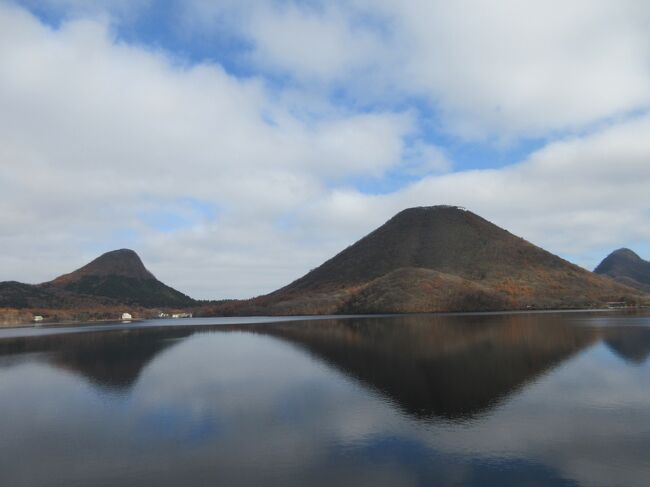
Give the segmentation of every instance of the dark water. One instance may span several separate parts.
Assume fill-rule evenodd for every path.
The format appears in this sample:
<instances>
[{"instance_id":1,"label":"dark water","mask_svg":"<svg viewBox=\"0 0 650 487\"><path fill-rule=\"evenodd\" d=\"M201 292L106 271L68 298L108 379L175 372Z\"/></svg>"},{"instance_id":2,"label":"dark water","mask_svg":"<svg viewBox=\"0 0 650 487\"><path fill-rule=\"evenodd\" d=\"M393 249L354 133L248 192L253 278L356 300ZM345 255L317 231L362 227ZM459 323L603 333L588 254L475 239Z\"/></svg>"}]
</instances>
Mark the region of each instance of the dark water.
<instances>
[{"instance_id":1,"label":"dark water","mask_svg":"<svg viewBox=\"0 0 650 487\"><path fill-rule=\"evenodd\" d=\"M45 335L28 331L0 334L0 486L171 485L587 485L646 486L650 479L650 316L642 314L600 313L384 317L208 326L149 326L145 324Z\"/></svg>"}]
</instances>

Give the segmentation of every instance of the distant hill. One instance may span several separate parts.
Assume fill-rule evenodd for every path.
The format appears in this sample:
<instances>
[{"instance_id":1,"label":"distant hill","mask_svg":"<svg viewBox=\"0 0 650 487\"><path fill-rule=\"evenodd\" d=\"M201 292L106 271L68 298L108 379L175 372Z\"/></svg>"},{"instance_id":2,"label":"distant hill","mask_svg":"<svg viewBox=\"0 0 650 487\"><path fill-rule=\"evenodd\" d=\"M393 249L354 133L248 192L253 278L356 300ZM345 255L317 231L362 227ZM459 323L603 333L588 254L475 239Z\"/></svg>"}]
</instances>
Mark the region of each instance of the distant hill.
<instances>
[{"instance_id":1,"label":"distant hill","mask_svg":"<svg viewBox=\"0 0 650 487\"><path fill-rule=\"evenodd\" d=\"M65 285L71 282L77 282L88 276L98 277L117 276L128 278L144 280L155 279L154 275L146 269L141 259L135 251L128 249L121 249L104 253L100 256L84 266L68 274L65 274L54 279L51 283L57 285Z\"/></svg>"},{"instance_id":2,"label":"distant hill","mask_svg":"<svg viewBox=\"0 0 650 487\"><path fill-rule=\"evenodd\" d=\"M613 252L602 261L594 271L595 273L611 277L624 284L646 292L650 292L650 262L643 259L630 249L623 248Z\"/></svg>"},{"instance_id":3,"label":"distant hill","mask_svg":"<svg viewBox=\"0 0 650 487\"><path fill-rule=\"evenodd\" d=\"M76 271L61 276L49 282L33 285L9 281L0 283L0 308L29 309L87 309L125 305L138 306L146 308L181 308L196 304L193 299L157 280L153 274L147 270L138 255L132 250L122 249L106 253Z\"/></svg>"},{"instance_id":4,"label":"distant hill","mask_svg":"<svg viewBox=\"0 0 650 487\"><path fill-rule=\"evenodd\" d=\"M134 304L146 307L180 307L192 305L194 301L188 296L168 286L156 279L154 275L146 269L139 256L133 251L126 248L105 253L88 264L73 272L59 277L50 282L42 284L42 288L57 288L78 294L89 295L109 298L121 303Z\"/></svg>"},{"instance_id":5,"label":"distant hill","mask_svg":"<svg viewBox=\"0 0 650 487\"><path fill-rule=\"evenodd\" d=\"M536 308L570 308L599 306L609 301L625 300L633 302L639 299L640 292L574 265L516 236L469 211L457 207L434 206L407 209L397 214L382 226L296 281L272 293L241 304L235 313L307 314L498 310Z\"/></svg>"}]
</instances>

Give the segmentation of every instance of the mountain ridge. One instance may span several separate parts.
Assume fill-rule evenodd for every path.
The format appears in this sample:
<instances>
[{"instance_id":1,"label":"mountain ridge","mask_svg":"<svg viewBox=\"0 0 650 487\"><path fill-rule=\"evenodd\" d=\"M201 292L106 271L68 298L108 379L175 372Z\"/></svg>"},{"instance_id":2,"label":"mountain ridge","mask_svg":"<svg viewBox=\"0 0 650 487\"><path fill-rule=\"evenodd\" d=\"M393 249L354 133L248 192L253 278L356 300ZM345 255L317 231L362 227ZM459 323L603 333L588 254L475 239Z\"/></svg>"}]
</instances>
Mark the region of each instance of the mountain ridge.
<instances>
[{"instance_id":1,"label":"mountain ridge","mask_svg":"<svg viewBox=\"0 0 650 487\"><path fill-rule=\"evenodd\" d=\"M78 269L41 284L31 285L9 281L0 283L0 308L41 309L89 309L94 306L114 312L116 307L191 309L195 315L288 315L497 311L535 309L566 309L600 307L614 301L634 305L648 302L650 289L626 286L625 277L613 278L587 271L519 237L464 208L442 205L410 208L401 211L377 228L303 276L271 293L251 299L199 302L159 281L144 265L137 253L129 249L119 249L105 253ZM631 251L619 251L621 255L633 258Z\"/></svg>"}]
</instances>

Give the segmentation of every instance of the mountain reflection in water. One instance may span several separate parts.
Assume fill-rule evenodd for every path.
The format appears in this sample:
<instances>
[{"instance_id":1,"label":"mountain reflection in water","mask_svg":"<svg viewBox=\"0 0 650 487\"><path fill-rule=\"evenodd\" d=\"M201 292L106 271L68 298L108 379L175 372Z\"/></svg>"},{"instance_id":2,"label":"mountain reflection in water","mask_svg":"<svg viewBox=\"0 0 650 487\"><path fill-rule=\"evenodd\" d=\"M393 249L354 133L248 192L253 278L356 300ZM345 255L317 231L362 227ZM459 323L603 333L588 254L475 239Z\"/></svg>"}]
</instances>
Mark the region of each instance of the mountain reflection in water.
<instances>
[{"instance_id":1,"label":"mountain reflection in water","mask_svg":"<svg viewBox=\"0 0 650 487\"><path fill-rule=\"evenodd\" d=\"M255 326L245 330L273 336L295 344L343 372L384 394L409 414L422 419L434 418L463 419L485 412L533 379L597 340L598 336L593 330L585 327L568 327L563 323L547 319L542 322L536 317L480 315L457 317L413 316L390 319L330 320L326 321Z\"/></svg>"},{"instance_id":2,"label":"mountain reflection in water","mask_svg":"<svg viewBox=\"0 0 650 487\"><path fill-rule=\"evenodd\" d=\"M0 355L14 355L18 353L42 353L47 362L57 367L78 373L93 384L104 388L118 390L127 390L134 385L143 369L160 353L178 341L192 335L196 331L189 329L142 329L135 328L126 330L86 333L82 332L60 335L47 335L36 337L0 340Z\"/></svg>"},{"instance_id":3,"label":"mountain reflection in water","mask_svg":"<svg viewBox=\"0 0 650 487\"><path fill-rule=\"evenodd\" d=\"M605 341L608 347L616 354L630 363L638 365L643 365L647 361L650 354L650 328L638 327L618 327L605 330Z\"/></svg>"},{"instance_id":4,"label":"mountain reflection in water","mask_svg":"<svg viewBox=\"0 0 650 487\"><path fill-rule=\"evenodd\" d=\"M135 328L126 330L23 338L0 341L0 355L17 352L49 352L47 359L51 364L80 374L93 384L111 389L128 389L136 382L141 371L162 351L195 333L216 332L240 332L268 335L293 344L340 371L385 395L407 413L420 419L441 418L456 420L469 419L490 409L525 385L602 338L617 355L634 364L643 364L650 354L650 329L638 327L606 327L568 326L564 315L506 315L420 315L385 318L355 318L263 324L189 327Z\"/></svg>"},{"instance_id":5,"label":"mountain reflection in water","mask_svg":"<svg viewBox=\"0 0 650 487\"><path fill-rule=\"evenodd\" d=\"M149 485L224 483L228 485L328 485L334 484L383 485L641 485L650 473L650 396L649 392L650 320L646 315L559 313L526 314L423 315L312 320L261 324L143 327L110 330L0 339L0 485Z\"/></svg>"}]
</instances>

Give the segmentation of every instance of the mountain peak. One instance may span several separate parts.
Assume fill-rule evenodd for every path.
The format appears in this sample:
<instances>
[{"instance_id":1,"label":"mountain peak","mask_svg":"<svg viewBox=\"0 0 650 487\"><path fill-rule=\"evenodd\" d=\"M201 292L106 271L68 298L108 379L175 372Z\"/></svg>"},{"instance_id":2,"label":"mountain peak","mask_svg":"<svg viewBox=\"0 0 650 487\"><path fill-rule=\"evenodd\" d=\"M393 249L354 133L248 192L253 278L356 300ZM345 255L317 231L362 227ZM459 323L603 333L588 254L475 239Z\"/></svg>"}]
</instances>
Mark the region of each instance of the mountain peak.
<instances>
[{"instance_id":1,"label":"mountain peak","mask_svg":"<svg viewBox=\"0 0 650 487\"><path fill-rule=\"evenodd\" d=\"M406 208L397 213L396 216L403 213L422 212L437 212L442 211L459 212L468 211L464 207L453 205L431 205L429 206L418 206Z\"/></svg>"},{"instance_id":2,"label":"mountain peak","mask_svg":"<svg viewBox=\"0 0 650 487\"><path fill-rule=\"evenodd\" d=\"M186 306L194 303L191 298L157 280L153 274L146 269L141 259L135 251L128 249L117 249L103 254L84 266L68 274L63 275L48 283L44 283L40 286L47 289L60 288L73 293L109 298L121 303L136 304L148 307L170 306Z\"/></svg>"},{"instance_id":3,"label":"mountain peak","mask_svg":"<svg viewBox=\"0 0 650 487\"><path fill-rule=\"evenodd\" d=\"M610 254L610 256L614 257L622 257L637 260L642 260L640 256L630 249L628 248L621 248L617 250L616 250Z\"/></svg>"},{"instance_id":4,"label":"mountain peak","mask_svg":"<svg viewBox=\"0 0 650 487\"><path fill-rule=\"evenodd\" d=\"M445 214L452 215L472 214L471 212L462 207L449 205L435 205L433 206L420 206L407 208L399 212L392 217L391 220L406 218L424 218L437 216Z\"/></svg>"},{"instance_id":5,"label":"mountain peak","mask_svg":"<svg viewBox=\"0 0 650 487\"><path fill-rule=\"evenodd\" d=\"M650 289L650 262L644 260L637 254L633 251L627 248L622 248L613 252L604 259L596 268L594 272L598 274L603 274L618 280L626 284L646 291Z\"/></svg>"},{"instance_id":6,"label":"mountain peak","mask_svg":"<svg viewBox=\"0 0 650 487\"><path fill-rule=\"evenodd\" d=\"M611 253L598 265L594 271L595 273L613 275L621 271L621 266L634 265L644 262L638 254L627 248L620 248Z\"/></svg>"},{"instance_id":7,"label":"mountain peak","mask_svg":"<svg viewBox=\"0 0 650 487\"><path fill-rule=\"evenodd\" d=\"M155 279L154 275L146 269L142 261L136 252L130 249L118 249L103 254L84 266L71 273L60 276L53 281L54 284L63 284L77 280L83 277L92 276L102 277L107 276L117 276L138 279Z\"/></svg>"},{"instance_id":8,"label":"mountain peak","mask_svg":"<svg viewBox=\"0 0 650 487\"><path fill-rule=\"evenodd\" d=\"M438 205L407 208L398 213L381 226L319 267L283 289L297 289L334 288L359 285L402 268L423 268L446 272L452 270L463 277L481 274L479 261L484 260L485 242L515 241L520 246L520 240L474 213L458 206Z\"/></svg>"}]
</instances>

